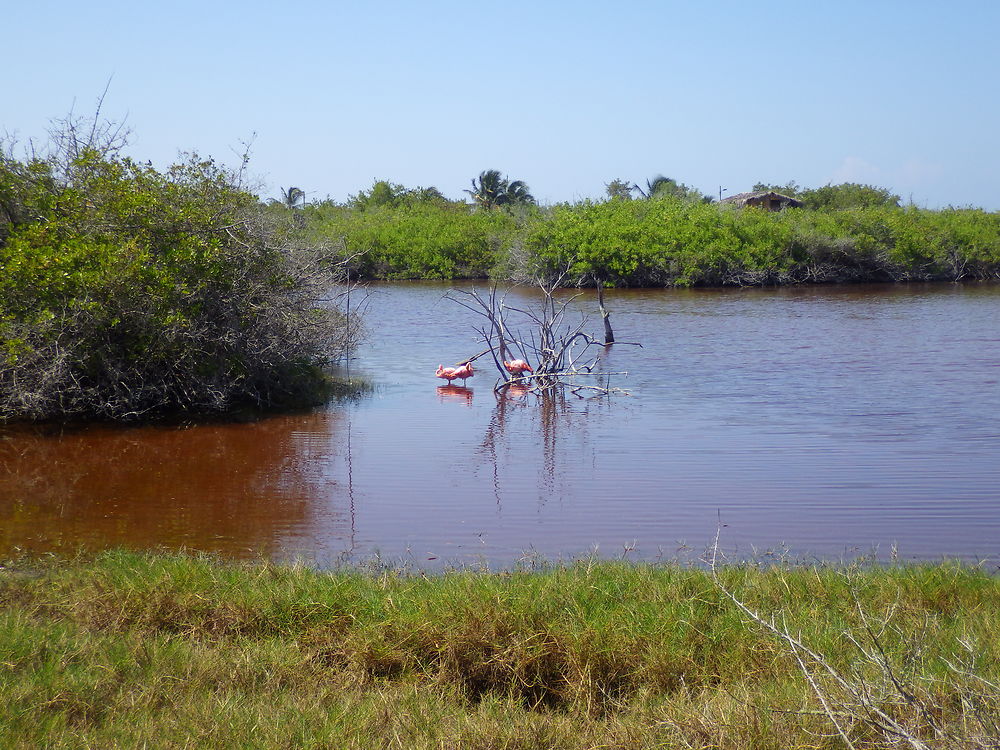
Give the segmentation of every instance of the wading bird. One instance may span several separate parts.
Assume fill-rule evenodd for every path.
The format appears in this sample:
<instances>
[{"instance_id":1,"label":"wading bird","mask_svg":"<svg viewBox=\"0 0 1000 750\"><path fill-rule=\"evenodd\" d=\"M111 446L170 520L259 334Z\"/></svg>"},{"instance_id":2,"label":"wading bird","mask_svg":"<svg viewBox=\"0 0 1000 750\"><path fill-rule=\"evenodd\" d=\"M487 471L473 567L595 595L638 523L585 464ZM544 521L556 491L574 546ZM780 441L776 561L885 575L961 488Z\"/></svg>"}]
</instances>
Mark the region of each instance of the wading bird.
<instances>
[{"instance_id":1,"label":"wading bird","mask_svg":"<svg viewBox=\"0 0 1000 750\"><path fill-rule=\"evenodd\" d=\"M511 374L515 376L521 376L525 372L529 372L533 373L533 370L529 364L523 359L516 359L511 361L503 361L503 364L506 370Z\"/></svg>"},{"instance_id":2,"label":"wading bird","mask_svg":"<svg viewBox=\"0 0 1000 750\"><path fill-rule=\"evenodd\" d=\"M469 362L459 367L451 367L447 368L442 365L439 366L435 374L437 377L445 379L450 382L455 379L462 379L464 387L466 379L474 375L474 370L471 362Z\"/></svg>"},{"instance_id":3,"label":"wading bird","mask_svg":"<svg viewBox=\"0 0 1000 750\"><path fill-rule=\"evenodd\" d=\"M442 365L439 364L435 376L441 378L446 379L449 383L453 380L460 377L459 368L446 368Z\"/></svg>"},{"instance_id":4,"label":"wading bird","mask_svg":"<svg viewBox=\"0 0 1000 750\"><path fill-rule=\"evenodd\" d=\"M463 385L464 387L466 379L474 375L474 370L471 361L454 370L455 376L463 380Z\"/></svg>"}]
</instances>

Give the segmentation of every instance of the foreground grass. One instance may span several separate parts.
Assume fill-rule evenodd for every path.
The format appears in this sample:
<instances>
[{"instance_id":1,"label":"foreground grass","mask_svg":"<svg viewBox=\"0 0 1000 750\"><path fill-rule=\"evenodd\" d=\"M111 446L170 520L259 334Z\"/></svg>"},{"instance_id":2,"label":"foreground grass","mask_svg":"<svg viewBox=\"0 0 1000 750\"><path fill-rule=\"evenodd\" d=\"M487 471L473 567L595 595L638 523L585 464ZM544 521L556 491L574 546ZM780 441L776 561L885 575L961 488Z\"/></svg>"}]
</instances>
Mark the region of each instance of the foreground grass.
<instances>
[{"instance_id":1,"label":"foreground grass","mask_svg":"<svg viewBox=\"0 0 1000 750\"><path fill-rule=\"evenodd\" d=\"M534 572L454 572L432 577L388 571L317 571L295 567L231 565L200 557L113 552L91 560L18 563L0 571L0 747L11 748L135 747L570 748L750 748L915 746L888 734L843 702L828 674L807 663L805 673L783 641L739 610L722 587L765 617L778 613L783 628L823 655L830 670L856 683L930 747L997 747L997 700L1000 693L1000 581L981 570L947 564L881 569L732 567L721 570L717 583L708 572L691 568L583 562ZM839 736L805 674L816 682L846 734ZM900 700L893 679L918 703Z\"/></svg>"}]
</instances>

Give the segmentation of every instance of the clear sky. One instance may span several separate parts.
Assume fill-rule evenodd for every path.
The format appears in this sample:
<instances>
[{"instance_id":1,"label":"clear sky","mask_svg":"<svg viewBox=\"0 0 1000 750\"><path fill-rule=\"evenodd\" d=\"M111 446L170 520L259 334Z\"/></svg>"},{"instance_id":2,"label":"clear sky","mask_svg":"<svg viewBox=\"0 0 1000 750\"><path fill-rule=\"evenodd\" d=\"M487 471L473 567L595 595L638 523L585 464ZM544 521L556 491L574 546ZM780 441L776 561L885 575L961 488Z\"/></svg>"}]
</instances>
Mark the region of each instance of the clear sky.
<instances>
[{"instance_id":1,"label":"clear sky","mask_svg":"<svg viewBox=\"0 0 1000 750\"><path fill-rule=\"evenodd\" d=\"M603 197L605 183L617 177L640 183L660 173L713 194L743 192L759 181L815 187L846 180L881 185L922 206L972 205L1000 210L1000 3L996 0L813 0L804 3L545 0L493 3L432 0L361 2L191 2L12 0L2 12L0 128L23 140L44 138L48 121L69 111L89 112L111 78L103 113L132 127L131 155L163 167L190 149L232 164L242 142L255 136L251 169L262 180L262 197L277 196L280 187L301 186L312 200L328 196L340 202L380 178L413 186L434 186L456 199L479 172L492 167L526 183L542 203Z\"/></svg>"}]
</instances>

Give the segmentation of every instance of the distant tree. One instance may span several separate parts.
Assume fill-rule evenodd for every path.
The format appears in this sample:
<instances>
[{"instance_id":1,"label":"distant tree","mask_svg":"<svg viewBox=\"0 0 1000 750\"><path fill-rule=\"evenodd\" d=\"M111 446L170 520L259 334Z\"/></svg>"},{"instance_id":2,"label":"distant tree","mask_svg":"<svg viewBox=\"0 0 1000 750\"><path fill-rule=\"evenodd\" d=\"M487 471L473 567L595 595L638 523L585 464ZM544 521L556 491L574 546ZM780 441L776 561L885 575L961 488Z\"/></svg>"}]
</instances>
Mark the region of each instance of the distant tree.
<instances>
[{"instance_id":1,"label":"distant tree","mask_svg":"<svg viewBox=\"0 0 1000 750\"><path fill-rule=\"evenodd\" d=\"M408 196L412 199L418 202L447 202L447 199L436 187L432 186L430 187L418 187L408 191Z\"/></svg>"},{"instance_id":2,"label":"distant tree","mask_svg":"<svg viewBox=\"0 0 1000 750\"><path fill-rule=\"evenodd\" d=\"M506 177L501 177L499 170L490 170L482 171L479 176L471 181L472 189L464 191L472 196L477 205L486 209L490 209L500 206L522 204L535 204L535 199L531 194L526 183L520 180L511 181Z\"/></svg>"},{"instance_id":3,"label":"distant tree","mask_svg":"<svg viewBox=\"0 0 1000 750\"><path fill-rule=\"evenodd\" d=\"M655 196L669 183L675 182L662 175L658 175L650 179L646 179L646 187L645 191L637 182L632 185L632 189L642 197L648 200Z\"/></svg>"},{"instance_id":4,"label":"distant tree","mask_svg":"<svg viewBox=\"0 0 1000 750\"><path fill-rule=\"evenodd\" d=\"M482 171L479 176L471 181L472 189L464 191L469 194L479 206L489 209L496 207L502 204L507 185L507 180L503 178L498 170L490 170Z\"/></svg>"},{"instance_id":5,"label":"distant tree","mask_svg":"<svg viewBox=\"0 0 1000 750\"><path fill-rule=\"evenodd\" d=\"M527 185L524 181L516 180L508 183L505 193L503 203L513 205L519 204L524 205L535 204L535 199L531 194Z\"/></svg>"},{"instance_id":6,"label":"distant tree","mask_svg":"<svg viewBox=\"0 0 1000 750\"><path fill-rule=\"evenodd\" d=\"M791 197L797 197L803 189L793 180L784 185L757 183L752 187L752 192L774 192Z\"/></svg>"},{"instance_id":7,"label":"distant tree","mask_svg":"<svg viewBox=\"0 0 1000 750\"><path fill-rule=\"evenodd\" d=\"M606 192L609 199L632 200L633 184L626 180L617 178L605 184Z\"/></svg>"},{"instance_id":8,"label":"distant tree","mask_svg":"<svg viewBox=\"0 0 1000 750\"><path fill-rule=\"evenodd\" d=\"M349 196L348 205L352 207L363 211L372 208L387 206L393 207L398 205L408 193L407 189L402 185L384 180L376 180L368 191L360 191L356 194Z\"/></svg>"},{"instance_id":9,"label":"distant tree","mask_svg":"<svg viewBox=\"0 0 1000 750\"><path fill-rule=\"evenodd\" d=\"M281 202L286 208L291 209L299 208L304 205L305 195L304 191L297 187L290 187L286 190L281 187Z\"/></svg>"},{"instance_id":10,"label":"distant tree","mask_svg":"<svg viewBox=\"0 0 1000 750\"><path fill-rule=\"evenodd\" d=\"M662 175L658 175L647 181L645 190L637 184L632 185L632 189L648 200L670 196L694 202L711 202L712 198L704 194L695 188L690 187L673 179Z\"/></svg>"},{"instance_id":11,"label":"distant tree","mask_svg":"<svg viewBox=\"0 0 1000 750\"><path fill-rule=\"evenodd\" d=\"M377 180L368 191L363 190L354 195L350 195L347 202L348 206L362 211L380 207L388 207L392 208L415 203L447 203L451 202L435 186L408 188L400 184L384 180Z\"/></svg>"},{"instance_id":12,"label":"distant tree","mask_svg":"<svg viewBox=\"0 0 1000 750\"><path fill-rule=\"evenodd\" d=\"M839 210L857 208L885 206L899 207L900 196L891 193L888 189L855 183L843 183L836 185L827 185L823 187L809 190L803 190L798 197L802 200L807 208L825 210Z\"/></svg>"}]
</instances>

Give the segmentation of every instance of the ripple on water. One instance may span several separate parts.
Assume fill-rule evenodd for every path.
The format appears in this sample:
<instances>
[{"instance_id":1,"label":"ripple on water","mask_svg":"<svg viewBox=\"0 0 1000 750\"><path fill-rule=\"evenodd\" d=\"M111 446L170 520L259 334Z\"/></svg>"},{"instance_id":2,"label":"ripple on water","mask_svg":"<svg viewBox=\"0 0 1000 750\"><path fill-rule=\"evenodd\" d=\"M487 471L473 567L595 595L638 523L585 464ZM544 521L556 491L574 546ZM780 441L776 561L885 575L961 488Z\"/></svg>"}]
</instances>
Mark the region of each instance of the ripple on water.
<instances>
[{"instance_id":1,"label":"ripple on water","mask_svg":"<svg viewBox=\"0 0 1000 750\"><path fill-rule=\"evenodd\" d=\"M629 372L622 384L634 395L606 400L499 398L491 391L496 378L485 362L467 386L442 387L432 371L481 351L472 314L444 298L444 284L375 285L368 323L372 333L351 364L351 373L377 383L372 397L304 414L277 416L252 424L76 430L57 435L21 430L0 442L0 546L43 549L117 545L187 547L236 556L307 557L321 562L378 551L392 559L510 562L526 549L552 557L600 550L603 554L654 557L711 543L721 518L727 543L740 553L783 545L797 554L831 558L898 545L902 556L920 558L997 556L1000 537L1000 286L878 286L764 290L612 290L607 298L618 339L640 341L644 347L615 346L605 357L604 368ZM574 305L591 314L595 303L586 292ZM520 306L534 302L531 290L511 293Z\"/></svg>"}]
</instances>

